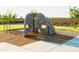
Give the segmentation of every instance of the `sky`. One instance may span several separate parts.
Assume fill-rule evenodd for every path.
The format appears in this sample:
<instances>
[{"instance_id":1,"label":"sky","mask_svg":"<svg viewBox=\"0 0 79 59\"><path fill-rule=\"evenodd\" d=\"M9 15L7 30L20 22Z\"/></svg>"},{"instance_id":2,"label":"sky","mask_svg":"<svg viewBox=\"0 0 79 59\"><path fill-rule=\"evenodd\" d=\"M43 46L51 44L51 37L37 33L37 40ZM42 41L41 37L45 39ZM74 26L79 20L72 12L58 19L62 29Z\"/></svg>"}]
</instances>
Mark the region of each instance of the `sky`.
<instances>
[{"instance_id":1,"label":"sky","mask_svg":"<svg viewBox=\"0 0 79 59\"><path fill-rule=\"evenodd\" d=\"M13 12L14 13L18 14L17 15L17 17L23 16L21 17L25 18L26 14L30 13L32 10L36 10L38 13L42 13L47 17L63 17L68 18L69 16L69 7L67 6L0 6L0 14L5 14L8 10Z\"/></svg>"}]
</instances>

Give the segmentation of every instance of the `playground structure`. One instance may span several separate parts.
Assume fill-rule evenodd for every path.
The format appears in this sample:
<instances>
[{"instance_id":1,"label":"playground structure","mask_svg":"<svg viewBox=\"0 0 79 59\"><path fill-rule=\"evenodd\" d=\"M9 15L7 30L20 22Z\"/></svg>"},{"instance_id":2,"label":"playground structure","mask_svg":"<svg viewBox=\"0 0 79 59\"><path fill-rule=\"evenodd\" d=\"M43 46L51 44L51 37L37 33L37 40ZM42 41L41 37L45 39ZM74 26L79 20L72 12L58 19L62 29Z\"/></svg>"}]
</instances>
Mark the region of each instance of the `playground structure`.
<instances>
[{"instance_id":1,"label":"playground structure","mask_svg":"<svg viewBox=\"0 0 79 59\"><path fill-rule=\"evenodd\" d=\"M32 13L28 13L26 16L26 17L24 21L24 36L27 36L29 32L32 32L38 34L40 31L40 33L49 35L50 34L55 34L55 30L53 25L52 22L51 18L49 18L45 17L42 13L37 13L36 17L34 17Z\"/></svg>"},{"instance_id":2,"label":"playground structure","mask_svg":"<svg viewBox=\"0 0 79 59\"><path fill-rule=\"evenodd\" d=\"M0 39L1 37L0 42L5 42L15 45L20 46L24 46L22 45L28 44L39 41L51 42L52 43L62 44L68 41L74 37L78 35L79 35L79 34L69 33L68 33L61 31L55 31L52 21L52 19L50 18L45 17L42 13L37 13L35 17L32 13L28 13L26 16L25 20L24 21L24 31L21 29L8 31L0 32ZM5 36L7 37L4 37Z\"/></svg>"}]
</instances>

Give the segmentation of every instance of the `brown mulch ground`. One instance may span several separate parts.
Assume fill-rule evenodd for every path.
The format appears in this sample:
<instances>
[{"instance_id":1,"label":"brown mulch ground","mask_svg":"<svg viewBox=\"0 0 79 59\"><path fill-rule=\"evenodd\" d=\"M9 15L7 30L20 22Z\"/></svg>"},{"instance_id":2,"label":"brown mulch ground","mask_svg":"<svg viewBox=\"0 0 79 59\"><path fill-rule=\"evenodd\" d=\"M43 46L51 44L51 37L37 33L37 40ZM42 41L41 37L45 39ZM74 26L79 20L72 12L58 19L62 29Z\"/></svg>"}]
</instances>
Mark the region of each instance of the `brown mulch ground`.
<instances>
[{"instance_id":1,"label":"brown mulch ground","mask_svg":"<svg viewBox=\"0 0 79 59\"><path fill-rule=\"evenodd\" d=\"M72 39L73 38L77 36L79 36L79 34L77 33L72 33L61 31L56 31L56 34L50 35L44 35L40 33L41 34L34 34L32 33L26 37L23 37L23 32L21 31L11 31L7 32L0 32L0 42L5 42L19 46L20 46L31 43L35 42L40 40L49 42L54 43L52 42L60 44L67 42L67 41Z\"/></svg>"},{"instance_id":2,"label":"brown mulch ground","mask_svg":"<svg viewBox=\"0 0 79 59\"><path fill-rule=\"evenodd\" d=\"M15 45L20 46L31 43L38 41L36 40L28 39L23 37L21 33L19 33L13 31L11 31L15 33L7 32L0 32L0 42L5 42L10 43Z\"/></svg>"},{"instance_id":3,"label":"brown mulch ground","mask_svg":"<svg viewBox=\"0 0 79 59\"><path fill-rule=\"evenodd\" d=\"M71 39L75 37L64 35L57 33L58 34L49 35L37 34L31 34L31 35L26 37L26 38L35 40L39 40L48 42L61 44L66 42Z\"/></svg>"}]
</instances>

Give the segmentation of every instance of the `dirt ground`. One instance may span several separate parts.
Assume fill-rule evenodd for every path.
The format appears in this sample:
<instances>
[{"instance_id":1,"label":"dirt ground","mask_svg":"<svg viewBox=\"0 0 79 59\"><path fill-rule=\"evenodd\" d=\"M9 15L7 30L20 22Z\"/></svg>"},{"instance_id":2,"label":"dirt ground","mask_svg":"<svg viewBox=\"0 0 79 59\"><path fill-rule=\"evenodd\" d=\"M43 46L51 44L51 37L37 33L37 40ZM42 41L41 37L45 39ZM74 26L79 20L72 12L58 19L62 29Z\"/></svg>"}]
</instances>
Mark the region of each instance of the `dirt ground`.
<instances>
[{"instance_id":1,"label":"dirt ground","mask_svg":"<svg viewBox=\"0 0 79 59\"><path fill-rule=\"evenodd\" d=\"M79 36L79 34L77 33L72 33L60 31L56 31L56 34L48 35L44 35L40 33L41 34L34 34L32 33L26 37L23 37L23 33L24 32L20 31L15 30L17 31L12 31L0 32L0 42L5 42L19 46L23 46L23 45L31 43L42 40L43 41L52 42L50 43L55 43L62 44L73 38L77 36Z\"/></svg>"}]
</instances>

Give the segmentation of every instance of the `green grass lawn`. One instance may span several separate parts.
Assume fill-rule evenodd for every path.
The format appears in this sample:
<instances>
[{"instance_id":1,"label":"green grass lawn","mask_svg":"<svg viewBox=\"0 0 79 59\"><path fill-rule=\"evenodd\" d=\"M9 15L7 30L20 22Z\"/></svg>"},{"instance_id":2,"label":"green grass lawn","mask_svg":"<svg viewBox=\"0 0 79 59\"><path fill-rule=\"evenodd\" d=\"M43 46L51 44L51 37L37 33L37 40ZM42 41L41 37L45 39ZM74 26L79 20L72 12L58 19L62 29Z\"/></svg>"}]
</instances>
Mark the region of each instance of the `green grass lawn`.
<instances>
[{"instance_id":1,"label":"green grass lawn","mask_svg":"<svg viewBox=\"0 0 79 59\"><path fill-rule=\"evenodd\" d=\"M69 27L59 26L54 26L56 30L59 30L71 32L79 32L79 27L78 27L74 29L73 27Z\"/></svg>"},{"instance_id":2,"label":"green grass lawn","mask_svg":"<svg viewBox=\"0 0 79 59\"><path fill-rule=\"evenodd\" d=\"M0 31L10 30L16 29L20 29L25 27L21 24L10 24L10 28L9 30L9 25L5 25L5 30L4 29L4 25L0 25Z\"/></svg>"},{"instance_id":3,"label":"green grass lawn","mask_svg":"<svg viewBox=\"0 0 79 59\"><path fill-rule=\"evenodd\" d=\"M73 27L69 27L59 26L54 26L56 30L59 30L71 32L79 32L79 28L78 26L75 30ZM5 29L6 30L8 30L19 29L24 28L24 25L22 24L10 24L10 29L8 27L8 25L5 25L6 28ZM0 25L0 31L4 31L4 26L4 25Z\"/></svg>"}]
</instances>

